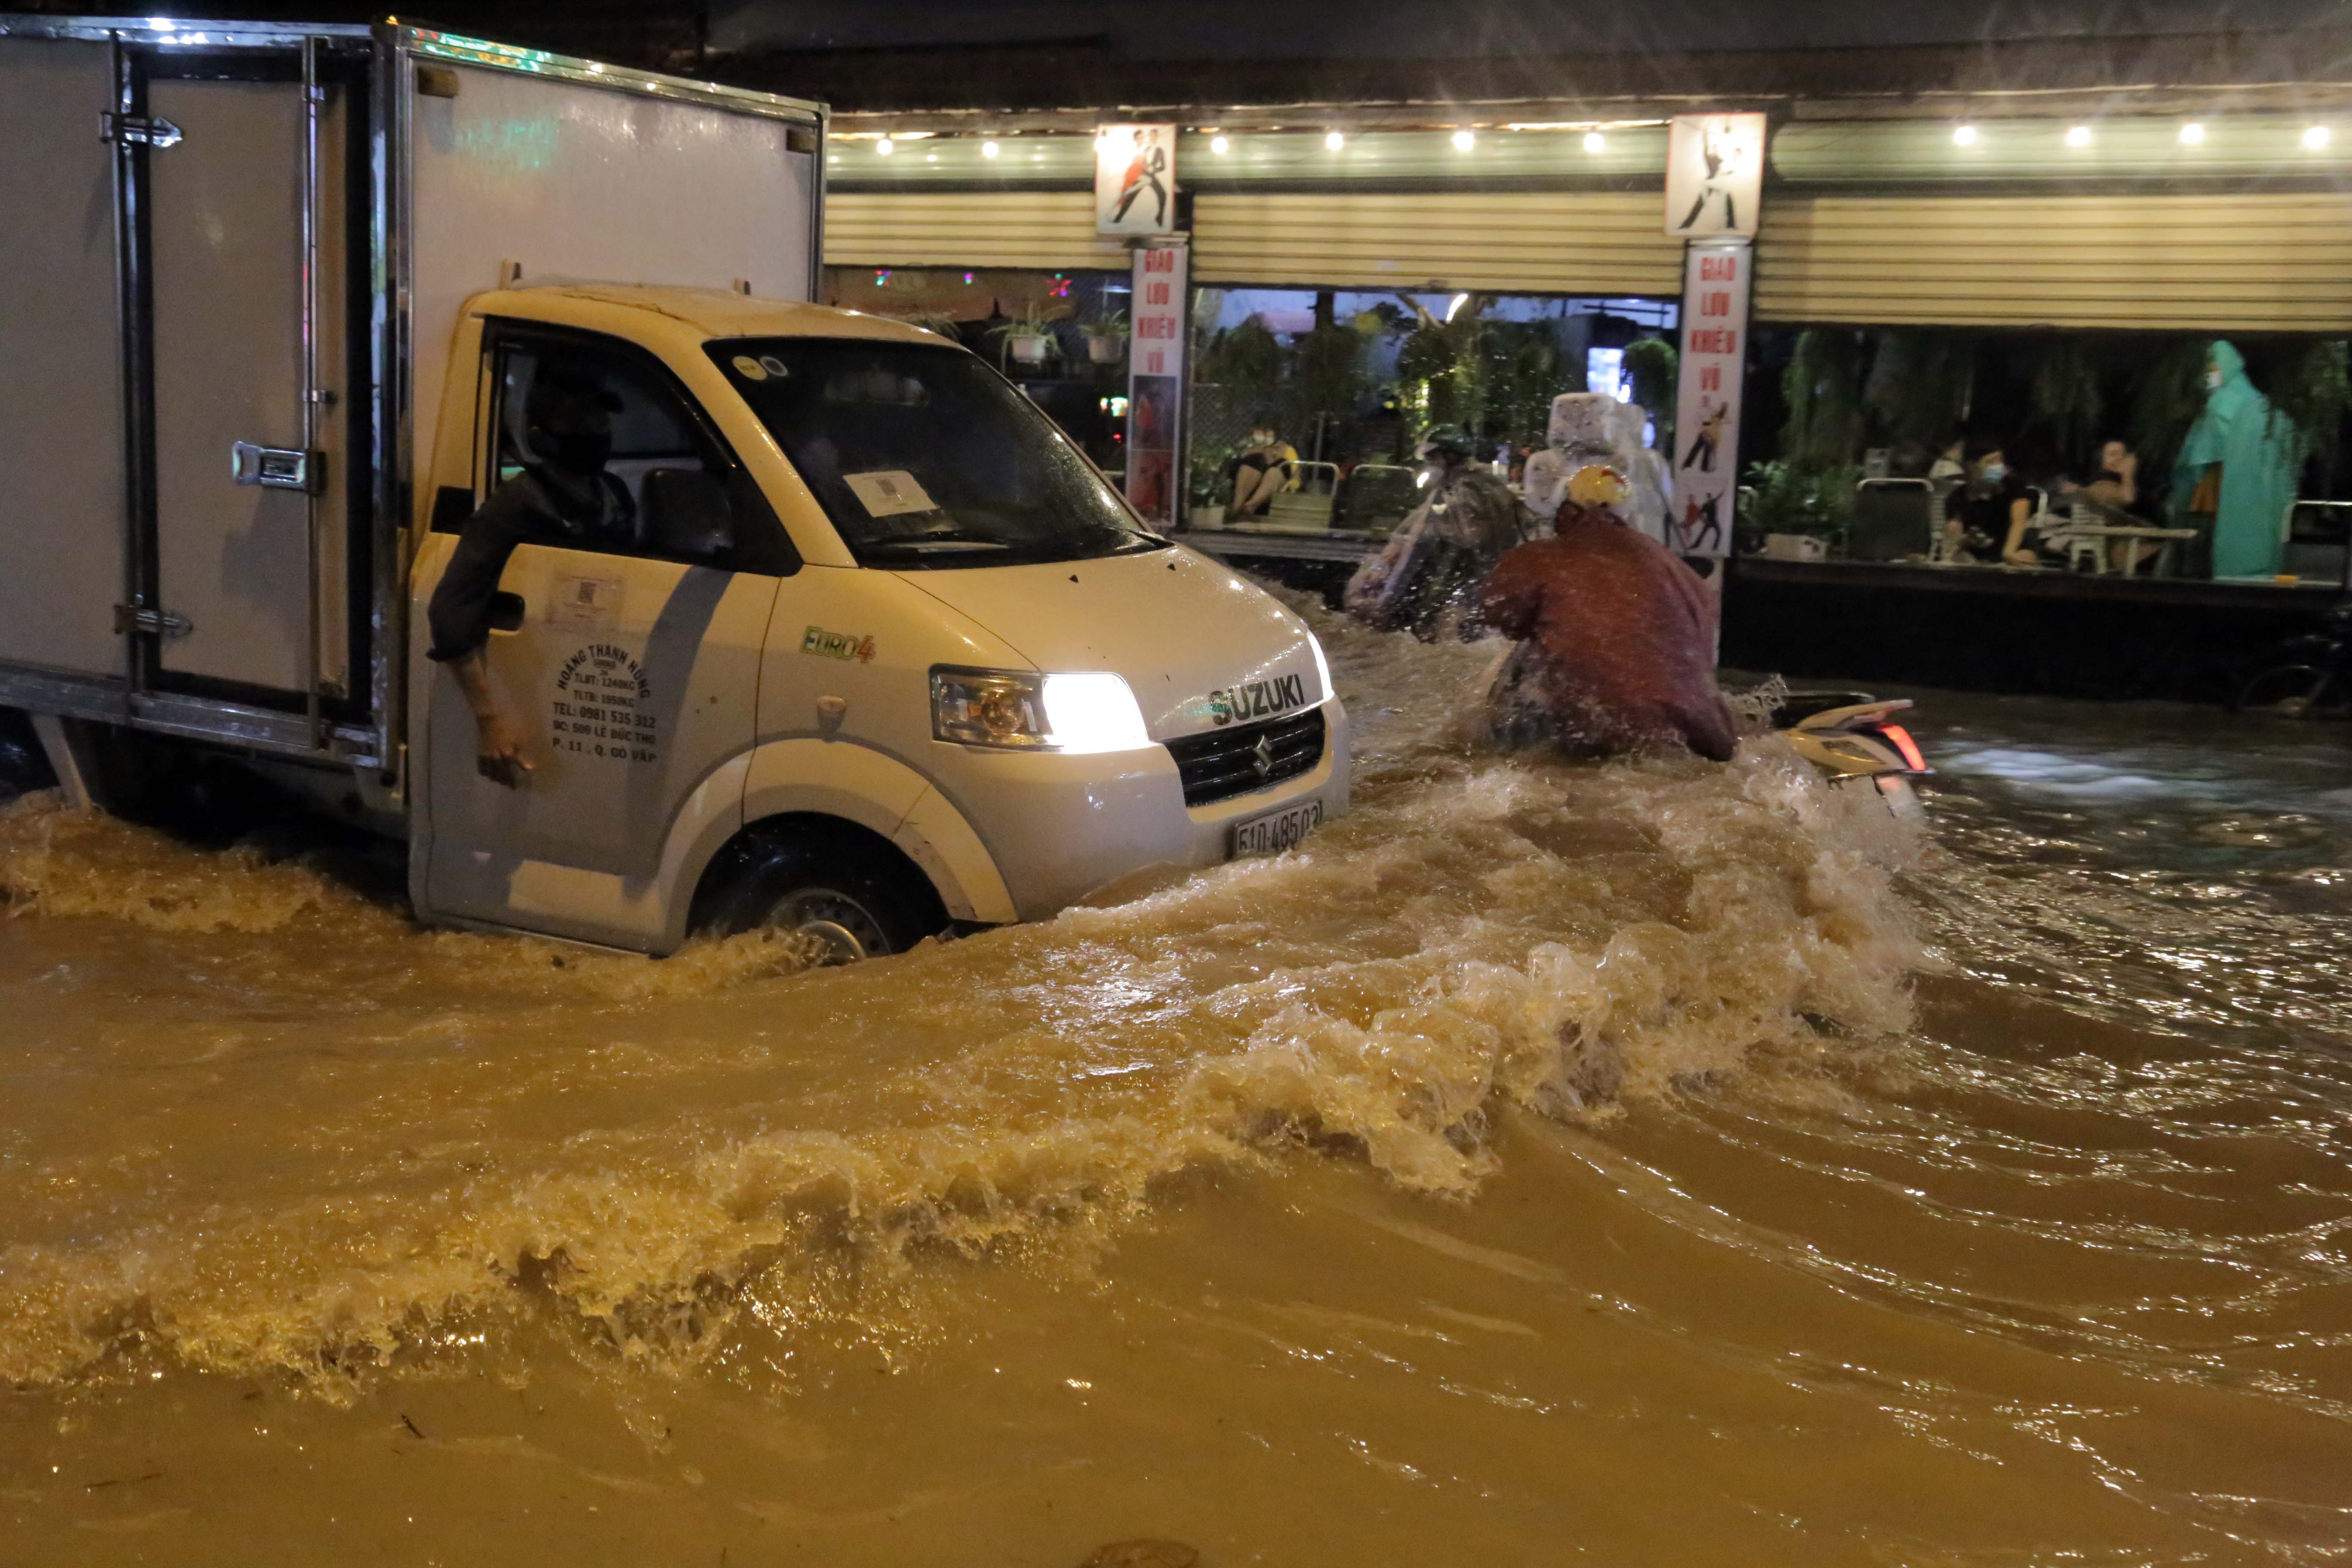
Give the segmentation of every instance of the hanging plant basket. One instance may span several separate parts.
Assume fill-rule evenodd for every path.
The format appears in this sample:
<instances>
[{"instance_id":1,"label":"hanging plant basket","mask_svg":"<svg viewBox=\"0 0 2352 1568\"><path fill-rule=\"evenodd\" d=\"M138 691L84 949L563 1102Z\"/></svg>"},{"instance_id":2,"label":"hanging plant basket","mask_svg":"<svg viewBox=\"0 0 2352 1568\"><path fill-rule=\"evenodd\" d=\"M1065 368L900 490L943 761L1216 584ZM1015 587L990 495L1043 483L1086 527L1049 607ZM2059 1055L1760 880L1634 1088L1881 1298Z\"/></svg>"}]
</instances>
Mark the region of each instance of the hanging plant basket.
<instances>
[{"instance_id":1,"label":"hanging plant basket","mask_svg":"<svg viewBox=\"0 0 2352 1568\"><path fill-rule=\"evenodd\" d=\"M1126 339L1118 335L1089 333L1086 340L1090 362L1098 364L1117 363L1122 356Z\"/></svg>"},{"instance_id":2,"label":"hanging plant basket","mask_svg":"<svg viewBox=\"0 0 2352 1568\"><path fill-rule=\"evenodd\" d=\"M1053 339L1047 334L1017 333L1009 336L1008 344L1011 356L1014 361L1026 364L1042 364L1049 356Z\"/></svg>"}]
</instances>

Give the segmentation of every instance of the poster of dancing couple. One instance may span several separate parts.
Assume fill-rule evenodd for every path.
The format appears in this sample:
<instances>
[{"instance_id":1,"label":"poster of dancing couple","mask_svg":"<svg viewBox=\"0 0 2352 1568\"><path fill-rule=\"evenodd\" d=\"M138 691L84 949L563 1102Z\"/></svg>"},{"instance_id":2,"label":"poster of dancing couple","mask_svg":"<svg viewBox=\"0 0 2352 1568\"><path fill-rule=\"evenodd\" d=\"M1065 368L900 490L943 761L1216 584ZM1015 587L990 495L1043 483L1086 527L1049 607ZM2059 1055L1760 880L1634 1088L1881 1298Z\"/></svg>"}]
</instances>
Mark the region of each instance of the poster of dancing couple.
<instances>
[{"instance_id":1,"label":"poster of dancing couple","mask_svg":"<svg viewBox=\"0 0 2352 1568\"><path fill-rule=\"evenodd\" d=\"M1175 126L1171 124L1125 124L1099 126L1095 142L1097 231L1103 234L1148 236L1171 233L1175 226Z\"/></svg>"}]
</instances>

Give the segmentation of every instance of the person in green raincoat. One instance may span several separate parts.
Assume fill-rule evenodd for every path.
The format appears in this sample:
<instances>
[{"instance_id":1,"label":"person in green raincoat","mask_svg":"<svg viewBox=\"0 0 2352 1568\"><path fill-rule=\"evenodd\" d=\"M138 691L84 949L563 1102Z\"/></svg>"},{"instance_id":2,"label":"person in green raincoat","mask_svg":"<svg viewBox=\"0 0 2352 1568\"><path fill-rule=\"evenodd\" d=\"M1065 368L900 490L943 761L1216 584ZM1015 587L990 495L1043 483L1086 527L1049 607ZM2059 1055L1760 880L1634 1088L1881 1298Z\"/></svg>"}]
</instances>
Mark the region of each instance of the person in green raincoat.
<instances>
[{"instance_id":1,"label":"person in green raincoat","mask_svg":"<svg viewBox=\"0 0 2352 1568\"><path fill-rule=\"evenodd\" d=\"M2204 411L2190 430L2174 468L2175 517L2186 517L2191 498L2213 464L2220 467L2212 548L2214 577L2273 576L2279 568L2282 521L2296 489L2301 441L2292 420L2273 411L2267 398L2247 380L2242 357L2229 342L2216 341L2210 350L2207 374L2208 397Z\"/></svg>"}]
</instances>

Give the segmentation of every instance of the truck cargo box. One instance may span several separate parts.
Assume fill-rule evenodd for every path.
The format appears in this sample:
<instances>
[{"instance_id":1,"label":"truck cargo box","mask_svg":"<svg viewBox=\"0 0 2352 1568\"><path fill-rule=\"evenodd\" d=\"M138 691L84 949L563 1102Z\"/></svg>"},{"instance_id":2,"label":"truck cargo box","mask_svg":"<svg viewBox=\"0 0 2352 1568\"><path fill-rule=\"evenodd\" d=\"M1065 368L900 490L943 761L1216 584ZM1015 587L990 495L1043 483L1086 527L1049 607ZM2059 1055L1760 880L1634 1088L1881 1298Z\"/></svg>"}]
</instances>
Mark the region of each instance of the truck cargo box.
<instances>
[{"instance_id":1,"label":"truck cargo box","mask_svg":"<svg viewBox=\"0 0 2352 1568\"><path fill-rule=\"evenodd\" d=\"M0 189L10 193L0 261L0 703L373 770L398 787L404 659L404 531L425 524L415 476L425 471L459 307L485 289L559 279L709 286L785 299L812 299L820 274L823 107L396 25L370 27L0 16Z\"/></svg>"}]
</instances>

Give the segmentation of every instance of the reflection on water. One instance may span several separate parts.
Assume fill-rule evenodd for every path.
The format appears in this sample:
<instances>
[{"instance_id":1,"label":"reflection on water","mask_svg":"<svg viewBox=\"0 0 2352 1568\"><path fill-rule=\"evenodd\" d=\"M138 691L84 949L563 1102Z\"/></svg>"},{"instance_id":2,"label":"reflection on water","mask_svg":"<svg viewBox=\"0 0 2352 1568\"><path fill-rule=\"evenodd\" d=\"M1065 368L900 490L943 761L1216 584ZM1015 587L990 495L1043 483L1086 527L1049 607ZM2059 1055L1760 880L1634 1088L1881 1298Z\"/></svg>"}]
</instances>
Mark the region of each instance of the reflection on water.
<instances>
[{"instance_id":1,"label":"reflection on water","mask_svg":"<svg viewBox=\"0 0 2352 1568\"><path fill-rule=\"evenodd\" d=\"M1209 871L1142 899L846 971L800 972L788 948L744 938L656 963L516 939L430 932L315 858L197 849L32 798L0 815L0 1516L16 1561L310 1561L384 1546L413 1561L499 1562L534 1547L606 1561L1078 1562L1105 1540L1167 1535L1226 1562L2276 1562L2352 1539L2352 1064L2342 968L2352 862L2352 736L2206 713L1927 696L1915 729L1943 772L1927 836L1815 783L1769 741L1731 764L1558 765L1484 757L1459 742L1456 717L1487 656L1325 626L1360 739L1358 808L1291 857Z\"/></svg>"}]
</instances>

